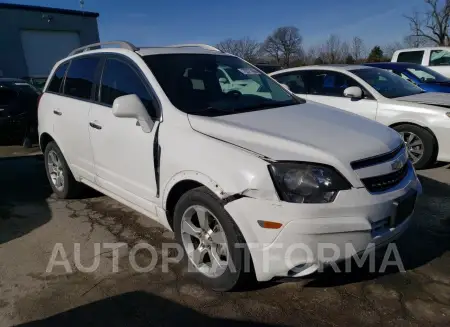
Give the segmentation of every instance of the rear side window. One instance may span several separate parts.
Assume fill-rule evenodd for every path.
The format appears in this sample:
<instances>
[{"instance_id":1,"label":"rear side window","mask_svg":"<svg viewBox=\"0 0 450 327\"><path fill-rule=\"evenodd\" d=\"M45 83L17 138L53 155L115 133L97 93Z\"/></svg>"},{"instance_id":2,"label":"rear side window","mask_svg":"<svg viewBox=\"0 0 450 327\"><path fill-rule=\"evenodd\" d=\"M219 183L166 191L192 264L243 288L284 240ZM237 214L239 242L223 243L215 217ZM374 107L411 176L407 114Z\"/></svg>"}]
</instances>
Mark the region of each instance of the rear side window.
<instances>
[{"instance_id":1,"label":"rear side window","mask_svg":"<svg viewBox=\"0 0 450 327\"><path fill-rule=\"evenodd\" d=\"M129 65L121 60L113 59L108 59L105 64L102 76L100 98L100 102L107 105L112 105L115 99L121 96L132 94L136 94L140 99L152 117L156 117L156 113L153 104L153 99L150 93L147 89L144 83L135 70Z\"/></svg>"},{"instance_id":2,"label":"rear side window","mask_svg":"<svg viewBox=\"0 0 450 327\"><path fill-rule=\"evenodd\" d=\"M272 76L272 77L280 83L287 85L292 92L297 93L306 93L306 88L304 78L301 72L291 72L293 73L289 73L280 75Z\"/></svg>"},{"instance_id":3,"label":"rear side window","mask_svg":"<svg viewBox=\"0 0 450 327\"><path fill-rule=\"evenodd\" d=\"M422 59L424 54L424 51L410 51L406 52L402 52L398 55L397 62L404 62L420 64L422 63Z\"/></svg>"},{"instance_id":4,"label":"rear side window","mask_svg":"<svg viewBox=\"0 0 450 327\"><path fill-rule=\"evenodd\" d=\"M58 93L60 92L61 83L62 83L64 76L68 66L68 62L61 64L56 70L50 82L47 90L51 92Z\"/></svg>"},{"instance_id":5,"label":"rear side window","mask_svg":"<svg viewBox=\"0 0 450 327\"><path fill-rule=\"evenodd\" d=\"M91 96L94 83L94 79L96 72L97 66L100 60L100 57L84 57L79 59L74 59L71 61L64 85L64 94L75 97L83 99L91 99Z\"/></svg>"}]
</instances>

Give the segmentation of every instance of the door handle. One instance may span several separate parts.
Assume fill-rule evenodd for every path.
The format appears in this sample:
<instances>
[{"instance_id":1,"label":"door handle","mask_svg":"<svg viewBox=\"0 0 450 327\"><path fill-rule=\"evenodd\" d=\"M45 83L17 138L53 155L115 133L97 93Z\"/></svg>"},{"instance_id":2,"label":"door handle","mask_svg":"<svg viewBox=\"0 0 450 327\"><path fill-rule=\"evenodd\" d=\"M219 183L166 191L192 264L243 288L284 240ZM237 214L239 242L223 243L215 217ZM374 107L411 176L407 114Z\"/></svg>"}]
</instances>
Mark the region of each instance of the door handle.
<instances>
[{"instance_id":1,"label":"door handle","mask_svg":"<svg viewBox=\"0 0 450 327\"><path fill-rule=\"evenodd\" d=\"M102 129L102 126L99 125L93 122L91 122L89 123L90 127L100 130Z\"/></svg>"},{"instance_id":2,"label":"door handle","mask_svg":"<svg viewBox=\"0 0 450 327\"><path fill-rule=\"evenodd\" d=\"M62 114L62 112L58 110L53 110L53 113L56 115L61 116Z\"/></svg>"}]
</instances>

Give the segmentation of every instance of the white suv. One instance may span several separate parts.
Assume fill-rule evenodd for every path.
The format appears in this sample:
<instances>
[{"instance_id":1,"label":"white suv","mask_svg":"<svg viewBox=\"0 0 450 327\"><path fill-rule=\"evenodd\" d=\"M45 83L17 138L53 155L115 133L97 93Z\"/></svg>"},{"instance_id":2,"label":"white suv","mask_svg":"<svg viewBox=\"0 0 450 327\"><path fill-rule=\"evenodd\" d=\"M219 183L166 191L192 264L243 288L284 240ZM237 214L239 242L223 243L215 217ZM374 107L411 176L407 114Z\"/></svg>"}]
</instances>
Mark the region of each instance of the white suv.
<instances>
[{"instance_id":1,"label":"white suv","mask_svg":"<svg viewBox=\"0 0 450 327\"><path fill-rule=\"evenodd\" d=\"M257 68L236 57L205 45L184 45L159 48L137 48L126 42L116 42L117 48L102 48L97 44L78 49L56 64L45 87L38 109L40 145L44 152L48 177L55 193L62 198L75 197L83 183L154 219L174 231L197 278L217 290L229 290L253 275L259 281L266 281L278 276L303 276L314 272L327 263L345 259L354 254L347 251L349 243L357 253L383 245L399 236L407 226L421 187L398 133L376 122L327 106L306 102L289 92ZM234 90L227 92L221 89L217 69L226 65L250 76L270 97ZM321 253L322 245L331 243L339 253L330 258ZM309 251L295 251L299 246Z\"/></svg>"}]
</instances>

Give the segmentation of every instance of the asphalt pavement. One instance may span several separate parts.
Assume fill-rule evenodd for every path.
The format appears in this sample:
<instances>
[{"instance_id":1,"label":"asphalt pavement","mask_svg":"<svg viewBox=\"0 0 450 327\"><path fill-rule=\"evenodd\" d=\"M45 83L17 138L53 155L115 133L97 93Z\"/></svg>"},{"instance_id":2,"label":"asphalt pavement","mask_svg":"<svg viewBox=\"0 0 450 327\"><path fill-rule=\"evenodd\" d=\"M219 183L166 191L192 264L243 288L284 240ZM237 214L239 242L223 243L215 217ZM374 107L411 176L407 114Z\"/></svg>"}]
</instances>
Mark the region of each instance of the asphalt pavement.
<instances>
[{"instance_id":1,"label":"asphalt pavement","mask_svg":"<svg viewBox=\"0 0 450 327\"><path fill-rule=\"evenodd\" d=\"M450 326L450 168L444 165L420 172L424 193L419 200L411 227L397 243L406 272L388 268L384 273L371 273L364 267L345 274L328 271L310 278L252 285L240 292L220 293L207 290L193 281L182 264L169 264L166 272L161 258L163 254L162 244L173 241L173 235L158 224L111 199L95 192L88 192L83 199L66 201L56 199L52 194L45 175L43 159L38 155L24 155L9 159L0 159L0 326L173 326L197 324L213 326ZM158 256L155 268L148 272L138 272L132 264L144 267L152 263L153 255L145 250L134 253L135 262L129 260L132 247L144 242L153 246ZM104 244L122 244L116 263L113 251ZM99 264L93 272L86 272L94 264Z\"/></svg>"}]
</instances>

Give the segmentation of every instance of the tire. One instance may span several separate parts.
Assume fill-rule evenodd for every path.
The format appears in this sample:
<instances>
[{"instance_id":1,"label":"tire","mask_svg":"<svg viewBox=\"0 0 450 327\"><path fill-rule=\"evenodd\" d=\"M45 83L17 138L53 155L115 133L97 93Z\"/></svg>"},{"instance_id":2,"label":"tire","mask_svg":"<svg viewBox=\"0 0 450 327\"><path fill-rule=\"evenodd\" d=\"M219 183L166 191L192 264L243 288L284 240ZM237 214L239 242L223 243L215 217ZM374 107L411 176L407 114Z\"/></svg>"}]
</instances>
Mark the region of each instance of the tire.
<instances>
[{"instance_id":1,"label":"tire","mask_svg":"<svg viewBox=\"0 0 450 327\"><path fill-rule=\"evenodd\" d=\"M427 130L421 127L415 125L407 124L403 124L394 127L395 130L403 136L404 135L408 136L411 132L418 137L422 141L423 147L423 154L417 162L413 162L416 169L423 169L428 167L433 164L436 160L437 156L437 143L433 135ZM413 160L410 154L411 161Z\"/></svg>"},{"instance_id":2,"label":"tire","mask_svg":"<svg viewBox=\"0 0 450 327\"><path fill-rule=\"evenodd\" d=\"M228 291L237 289L252 284L255 280L253 266L248 248L242 234L232 218L226 211L218 198L210 191L205 187L198 187L187 192L180 198L175 207L174 214L174 230L176 239L183 249L183 259L188 265L188 274L205 286L216 291ZM182 237L190 237L182 229L183 215L189 211L193 207L199 207L207 209L214 217L209 216L211 220L214 218L218 221L225 235L228 246L228 264L223 272L218 276L210 277L201 272L187 255L188 251ZM244 245L237 248L236 244ZM199 244L197 250L201 247ZM195 237L190 238L195 240Z\"/></svg>"},{"instance_id":3,"label":"tire","mask_svg":"<svg viewBox=\"0 0 450 327\"><path fill-rule=\"evenodd\" d=\"M83 188L82 184L76 181L73 176L61 151L55 142L49 142L46 147L44 152L45 166L46 171L48 179L54 193L61 199L68 199L75 198L79 196ZM57 185L52 178L50 170L51 170L50 166L54 160L49 157L55 155L60 163L60 177L63 182L61 188L59 183L57 187Z\"/></svg>"}]
</instances>

